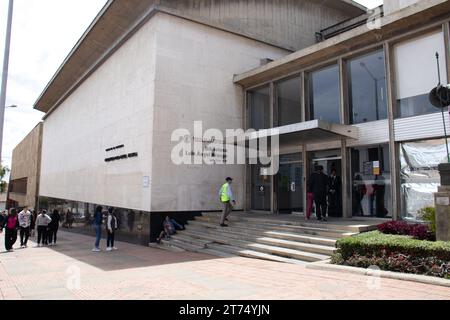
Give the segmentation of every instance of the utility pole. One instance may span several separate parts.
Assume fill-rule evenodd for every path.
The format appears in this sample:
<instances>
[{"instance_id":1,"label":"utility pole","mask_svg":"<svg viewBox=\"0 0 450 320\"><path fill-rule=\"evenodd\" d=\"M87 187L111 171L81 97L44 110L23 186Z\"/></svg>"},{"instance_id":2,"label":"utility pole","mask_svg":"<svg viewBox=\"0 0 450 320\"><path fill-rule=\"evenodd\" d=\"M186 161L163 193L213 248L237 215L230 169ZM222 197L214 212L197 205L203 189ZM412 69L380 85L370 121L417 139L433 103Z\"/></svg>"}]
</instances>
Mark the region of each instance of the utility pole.
<instances>
[{"instance_id":1,"label":"utility pole","mask_svg":"<svg viewBox=\"0 0 450 320\"><path fill-rule=\"evenodd\" d=\"M4 118L4 114L6 106L6 94L8 75L9 59L11 36L12 23L13 13L13 0L9 0L7 24L5 42L5 48L3 66L2 73L2 77L0 97L0 162L1 164L2 154L3 134Z\"/></svg>"}]
</instances>

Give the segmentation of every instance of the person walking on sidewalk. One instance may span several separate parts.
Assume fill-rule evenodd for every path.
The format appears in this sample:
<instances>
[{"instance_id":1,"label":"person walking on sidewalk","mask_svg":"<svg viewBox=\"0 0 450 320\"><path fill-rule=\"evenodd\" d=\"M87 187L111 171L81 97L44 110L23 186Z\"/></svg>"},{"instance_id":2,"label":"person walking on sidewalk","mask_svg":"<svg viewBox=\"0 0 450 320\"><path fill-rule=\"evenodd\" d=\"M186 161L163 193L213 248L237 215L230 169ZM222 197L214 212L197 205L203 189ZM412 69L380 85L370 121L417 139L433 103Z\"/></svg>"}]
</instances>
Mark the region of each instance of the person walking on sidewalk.
<instances>
[{"instance_id":1,"label":"person walking on sidewalk","mask_svg":"<svg viewBox=\"0 0 450 320\"><path fill-rule=\"evenodd\" d=\"M50 217L51 221L48 226L48 242L50 246L56 245L57 237L57 233L58 231L61 218L58 210L54 208L53 212Z\"/></svg>"},{"instance_id":2,"label":"person walking on sidewalk","mask_svg":"<svg viewBox=\"0 0 450 320\"><path fill-rule=\"evenodd\" d=\"M8 252L12 252L13 250L13 246L15 243L17 239L17 234L19 227L19 222L18 218L17 211L16 209L11 209L9 215L7 216L3 227L5 228L5 248Z\"/></svg>"},{"instance_id":3,"label":"person walking on sidewalk","mask_svg":"<svg viewBox=\"0 0 450 320\"><path fill-rule=\"evenodd\" d=\"M101 206L97 206L94 215L94 219L93 224L96 235L96 238L94 247L92 251L95 252L99 252L101 251L100 247L101 233L101 228L103 220L103 207Z\"/></svg>"},{"instance_id":4,"label":"person walking on sidewalk","mask_svg":"<svg viewBox=\"0 0 450 320\"><path fill-rule=\"evenodd\" d=\"M37 237L37 247L41 247L41 240L42 242L42 246L44 246L48 244L48 234L47 229L48 231L48 226L51 222L52 220L48 214L47 216L47 212L46 210L42 210L40 214L38 215L36 219Z\"/></svg>"},{"instance_id":5,"label":"person walking on sidewalk","mask_svg":"<svg viewBox=\"0 0 450 320\"><path fill-rule=\"evenodd\" d=\"M117 223L117 218L115 215L114 209L109 207L108 211L107 224L107 247L106 251L108 251L117 250L117 249L114 245L115 236L115 232L117 229L118 224Z\"/></svg>"},{"instance_id":6,"label":"person walking on sidewalk","mask_svg":"<svg viewBox=\"0 0 450 320\"><path fill-rule=\"evenodd\" d=\"M227 178L226 179L226 183L222 186L220 190L219 195L220 200L223 205L223 213L220 222L220 226L223 227L228 227L228 225L224 223L229 220L228 219L228 218L231 213L233 209L233 205L236 205L236 201L235 201L231 186L233 179L229 177Z\"/></svg>"},{"instance_id":7,"label":"person walking on sidewalk","mask_svg":"<svg viewBox=\"0 0 450 320\"><path fill-rule=\"evenodd\" d=\"M21 248L26 248L27 246L28 240L30 236L30 233L32 221L32 214L28 209L26 205L20 213L19 213L18 217L20 229L20 242Z\"/></svg>"}]
</instances>

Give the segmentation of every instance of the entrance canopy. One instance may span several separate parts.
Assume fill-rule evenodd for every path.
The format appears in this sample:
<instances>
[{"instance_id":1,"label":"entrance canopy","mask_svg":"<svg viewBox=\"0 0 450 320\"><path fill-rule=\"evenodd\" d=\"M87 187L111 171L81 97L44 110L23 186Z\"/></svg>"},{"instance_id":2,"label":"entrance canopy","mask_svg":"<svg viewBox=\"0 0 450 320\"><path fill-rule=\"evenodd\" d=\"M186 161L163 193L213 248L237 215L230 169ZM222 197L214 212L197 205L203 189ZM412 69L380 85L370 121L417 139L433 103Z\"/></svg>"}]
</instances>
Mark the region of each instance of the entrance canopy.
<instances>
[{"instance_id":1,"label":"entrance canopy","mask_svg":"<svg viewBox=\"0 0 450 320\"><path fill-rule=\"evenodd\" d=\"M260 130L253 133L247 134L246 139L249 141L260 138L269 137L280 136L280 142L283 143L293 142L297 143L299 142L307 144L312 143L317 143L336 140L343 138L359 139L359 128L355 126L338 124L320 120L313 120L305 122L269 129Z\"/></svg>"}]
</instances>

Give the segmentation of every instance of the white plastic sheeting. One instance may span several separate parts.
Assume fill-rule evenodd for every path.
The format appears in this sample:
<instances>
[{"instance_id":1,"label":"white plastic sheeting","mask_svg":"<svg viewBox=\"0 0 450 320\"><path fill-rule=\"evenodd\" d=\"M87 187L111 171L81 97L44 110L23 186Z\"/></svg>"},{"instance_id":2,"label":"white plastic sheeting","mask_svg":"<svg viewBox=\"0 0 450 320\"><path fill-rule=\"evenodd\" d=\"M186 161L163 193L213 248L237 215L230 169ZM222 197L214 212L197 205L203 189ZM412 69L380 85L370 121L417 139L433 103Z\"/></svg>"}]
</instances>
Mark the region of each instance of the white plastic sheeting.
<instances>
[{"instance_id":1,"label":"white plastic sheeting","mask_svg":"<svg viewBox=\"0 0 450 320\"><path fill-rule=\"evenodd\" d=\"M447 153L444 139L438 139L436 140L431 140L415 142L402 143L400 151L401 171L402 210L404 219L409 220L419 220L418 211L425 207L434 206L434 195L440 185L440 176L438 170L438 164L447 162Z\"/></svg>"}]
</instances>

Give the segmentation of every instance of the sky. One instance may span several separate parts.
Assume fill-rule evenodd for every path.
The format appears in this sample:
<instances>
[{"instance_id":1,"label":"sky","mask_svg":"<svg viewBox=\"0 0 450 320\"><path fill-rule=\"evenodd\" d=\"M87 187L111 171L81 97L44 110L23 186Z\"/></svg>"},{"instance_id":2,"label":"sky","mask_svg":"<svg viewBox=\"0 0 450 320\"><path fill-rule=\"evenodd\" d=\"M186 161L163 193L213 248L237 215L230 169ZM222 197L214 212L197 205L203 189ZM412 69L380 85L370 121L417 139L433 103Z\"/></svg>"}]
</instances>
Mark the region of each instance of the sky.
<instances>
[{"instance_id":1,"label":"sky","mask_svg":"<svg viewBox=\"0 0 450 320\"><path fill-rule=\"evenodd\" d=\"M41 121L44 114L33 109L33 104L76 43L108 0L14 0L14 10L6 106L17 104L18 108L7 108L5 112L5 119L3 140L2 163L11 168L12 149ZM0 65L2 64L3 58L7 14L8 0L0 0ZM370 9L382 4L383 0L361 0L357 1Z\"/></svg>"}]
</instances>

